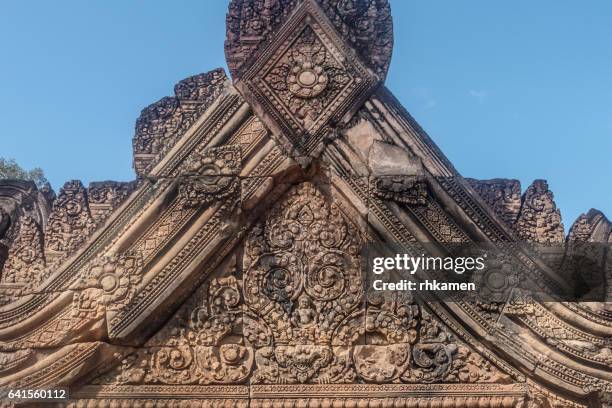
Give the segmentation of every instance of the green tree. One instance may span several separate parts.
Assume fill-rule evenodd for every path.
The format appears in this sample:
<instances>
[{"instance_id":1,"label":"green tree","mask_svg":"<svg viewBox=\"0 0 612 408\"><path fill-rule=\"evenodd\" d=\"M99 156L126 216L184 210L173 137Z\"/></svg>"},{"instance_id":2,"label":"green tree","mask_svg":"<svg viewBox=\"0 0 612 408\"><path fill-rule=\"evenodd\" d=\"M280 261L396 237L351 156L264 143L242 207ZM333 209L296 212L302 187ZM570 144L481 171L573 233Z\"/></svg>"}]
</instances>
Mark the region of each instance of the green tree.
<instances>
[{"instance_id":1,"label":"green tree","mask_svg":"<svg viewBox=\"0 0 612 408\"><path fill-rule=\"evenodd\" d=\"M5 179L22 180L33 181L40 189L48 183L43 171L43 170L37 167L30 170L25 170L13 159L0 158L0 179Z\"/></svg>"}]
</instances>

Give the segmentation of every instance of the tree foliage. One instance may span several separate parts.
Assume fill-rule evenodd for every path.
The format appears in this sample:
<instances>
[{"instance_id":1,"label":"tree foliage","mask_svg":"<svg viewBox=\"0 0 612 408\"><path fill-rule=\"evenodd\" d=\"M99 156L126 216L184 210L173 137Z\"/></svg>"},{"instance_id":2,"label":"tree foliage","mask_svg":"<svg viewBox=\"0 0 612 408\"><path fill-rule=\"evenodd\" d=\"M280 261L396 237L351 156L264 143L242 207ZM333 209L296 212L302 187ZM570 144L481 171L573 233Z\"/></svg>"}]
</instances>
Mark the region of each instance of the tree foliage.
<instances>
[{"instance_id":1,"label":"tree foliage","mask_svg":"<svg viewBox=\"0 0 612 408\"><path fill-rule=\"evenodd\" d=\"M40 189L48 183L43 171L43 170L37 167L30 170L25 170L13 159L0 158L0 179L22 180L33 181Z\"/></svg>"}]
</instances>

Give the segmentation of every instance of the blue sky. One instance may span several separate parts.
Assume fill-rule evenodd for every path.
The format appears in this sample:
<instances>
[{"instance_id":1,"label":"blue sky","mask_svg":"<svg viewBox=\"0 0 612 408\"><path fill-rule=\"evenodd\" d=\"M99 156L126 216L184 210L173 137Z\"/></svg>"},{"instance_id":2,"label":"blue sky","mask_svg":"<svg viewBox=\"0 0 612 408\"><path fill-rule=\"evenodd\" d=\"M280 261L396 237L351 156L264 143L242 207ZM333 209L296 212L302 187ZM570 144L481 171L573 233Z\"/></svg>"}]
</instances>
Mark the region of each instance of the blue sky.
<instances>
[{"instance_id":1,"label":"blue sky","mask_svg":"<svg viewBox=\"0 0 612 408\"><path fill-rule=\"evenodd\" d=\"M395 26L394 54L387 85L466 178L518 178L525 189L535 178L546 178L553 190L567 229L579 214L594 206L612 217L612 185L610 176L612 147L612 3L607 0L573 1L563 0L513 1L467 0L459 2L391 0ZM16 159L23 167L42 167L56 191L68 179L78 178L84 181L133 179L131 144L135 121L141 109L164 96L172 94L173 85L184 77L225 65L223 48L226 1L217 0L177 1L2 1L0 20L0 156Z\"/></svg>"}]
</instances>

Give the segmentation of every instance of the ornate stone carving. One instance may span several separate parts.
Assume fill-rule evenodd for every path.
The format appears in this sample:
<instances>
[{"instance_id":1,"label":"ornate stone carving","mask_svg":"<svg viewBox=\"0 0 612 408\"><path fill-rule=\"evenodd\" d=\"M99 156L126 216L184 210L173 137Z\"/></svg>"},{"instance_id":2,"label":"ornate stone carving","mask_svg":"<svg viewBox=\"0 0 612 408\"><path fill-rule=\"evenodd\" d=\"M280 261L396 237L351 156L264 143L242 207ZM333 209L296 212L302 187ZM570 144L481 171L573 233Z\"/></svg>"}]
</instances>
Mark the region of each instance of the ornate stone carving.
<instances>
[{"instance_id":1,"label":"ornate stone carving","mask_svg":"<svg viewBox=\"0 0 612 408\"><path fill-rule=\"evenodd\" d=\"M40 188L33 182L22 180L0 180L0 211L3 215L0 219L0 242L10 247L10 242L16 238L18 220L23 216L27 216L33 218L40 226L44 228L50 213L52 204L55 199L55 194L48 183Z\"/></svg>"},{"instance_id":2,"label":"ornate stone carving","mask_svg":"<svg viewBox=\"0 0 612 408\"><path fill-rule=\"evenodd\" d=\"M244 291L247 307L271 328L275 344L317 343L330 344L335 330L360 304L363 291L359 257L359 236L356 229L336 204L327 202L323 195L312 184L306 183L294 188L281 202L274 206L265 222L255 227L247 240L244 266L246 270Z\"/></svg>"},{"instance_id":3,"label":"ornate stone carving","mask_svg":"<svg viewBox=\"0 0 612 408\"><path fill-rule=\"evenodd\" d=\"M403 294L391 295L387 293L375 292L368 292L367 304L365 328L367 336L366 341L371 344L413 344L417 337L417 328L420 309L414 302L412 298Z\"/></svg>"},{"instance_id":4,"label":"ornate stone carving","mask_svg":"<svg viewBox=\"0 0 612 408\"><path fill-rule=\"evenodd\" d=\"M199 74L181 81L175 87L175 97L166 97L144 109L136 123L136 132L133 139L134 167L137 175L142 178L160 158L167 151L174 145L179 138L212 103L222 93L226 77L222 69L217 69L207 73Z\"/></svg>"},{"instance_id":5,"label":"ornate stone carving","mask_svg":"<svg viewBox=\"0 0 612 408\"><path fill-rule=\"evenodd\" d=\"M142 112L133 146L140 187L125 205L120 205L134 184L94 183L86 192L77 181L65 186L47 227L47 254L59 256L47 267L51 278L19 301L0 307L0 384L32 388L70 384L75 407L171 406L352 407L481 407L568 406L603 405L611 386L606 369L610 366L609 312L578 304L542 304L533 299L505 300L516 279L515 271L489 260L487 271L473 277L489 301L486 306L469 297L451 302L394 294L365 296L360 248L364 241L422 247L418 241L428 236L442 253L456 242L504 242L515 238L495 218L525 230L523 239L550 243L562 235L556 207L546 186L538 181L517 204L518 184L500 181L470 182L499 217L480 201L418 126L384 88L361 103L386 70L390 48L390 19L386 0L234 0L228 18L228 54L236 85L258 97L247 100L257 119L218 71L186 79L175 88L175 94ZM44 257L41 231L27 232L46 223L21 219L5 206L0 185L0 241L12 247L8 265L24 271ZM571 235L572 242L609 239L610 227L601 214L582 216ZM363 124L359 132L331 140L358 107ZM521 266L539 273L539 254L516 250ZM120 358L121 364L83 388L78 387L100 367L107 368ZM110 347L115 357L99 355L96 348L117 343L131 347ZM95 227L103 228L86 246L82 245ZM325 144L327 148L318 159L306 160L300 154L318 155ZM267 140L268 124L278 140ZM555 384L554 392L545 392L542 384ZM198 119L217 99L206 118ZM163 159L164 165L149 173Z\"/></svg>"},{"instance_id":6,"label":"ornate stone carving","mask_svg":"<svg viewBox=\"0 0 612 408\"><path fill-rule=\"evenodd\" d=\"M420 322L419 337L412 351L413 364L401 377L402 381L413 383L418 382L422 383L443 382L482 383L501 383L509 381L509 377L496 368L489 362L456 339L454 335L450 333L446 327L430 314L424 311Z\"/></svg>"},{"instance_id":7,"label":"ornate stone carving","mask_svg":"<svg viewBox=\"0 0 612 408\"><path fill-rule=\"evenodd\" d=\"M203 285L198 291L163 329L158 333L141 349L124 359L121 365L95 382L101 384L197 384L242 383L251 373L254 362L254 353L252 348L241 344L242 340L243 303L241 293L241 282L236 279L233 270L228 275L214 279L207 285Z\"/></svg>"},{"instance_id":8,"label":"ornate stone carving","mask_svg":"<svg viewBox=\"0 0 612 408\"><path fill-rule=\"evenodd\" d=\"M88 202L91 215L97 226L101 225L110 215L127 197L136 187L137 182L123 182L106 181L102 182L91 182L88 188Z\"/></svg>"},{"instance_id":9,"label":"ornate stone carving","mask_svg":"<svg viewBox=\"0 0 612 408\"><path fill-rule=\"evenodd\" d=\"M135 371L127 371L132 374L130 379L124 383L129 383L134 380L140 380L135 383L153 383L158 382L166 384L187 384L240 383L250 374L253 363L253 354L252 350L237 344L224 344L218 347L198 346L192 346L185 344L181 344L171 347L155 348L151 358L150 369L144 377L134 376Z\"/></svg>"},{"instance_id":10,"label":"ornate stone carving","mask_svg":"<svg viewBox=\"0 0 612 408\"><path fill-rule=\"evenodd\" d=\"M468 178L467 180L489 206L505 221L507 225L513 227L518 218L521 205L521 188L520 181L516 180L506 179L477 180Z\"/></svg>"},{"instance_id":11,"label":"ornate stone carving","mask_svg":"<svg viewBox=\"0 0 612 408\"><path fill-rule=\"evenodd\" d=\"M73 180L66 183L61 190L53 206L53 210L46 227L45 232L45 255L47 258L52 257L61 257L71 253L77 249L89 236L94 229L95 225L89 210L87 193L81 182L77 180Z\"/></svg>"},{"instance_id":12,"label":"ornate stone carving","mask_svg":"<svg viewBox=\"0 0 612 408\"><path fill-rule=\"evenodd\" d=\"M279 138L289 137L289 144L304 154L319 154L324 135L330 133L326 125L344 121L346 112L352 115L363 99L378 82L377 78L343 42L318 5L312 0L306 0L300 4L272 41L262 52L266 56L256 60L235 82L236 86L251 103L254 109Z\"/></svg>"},{"instance_id":13,"label":"ornate stone carving","mask_svg":"<svg viewBox=\"0 0 612 408\"><path fill-rule=\"evenodd\" d=\"M230 196L238 191L240 184L237 175L240 169L241 161L240 146L225 146L217 148L211 148L202 153L197 153L188 160L185 167L185 176L179 188L179 196L184 208L197 207Z\"/></svg>"},{"instance_id":14,"label":"ornate stone carving","mask_svg":"<svg viewBox=\"0 0 612 408\"><path fill-rule=\"evenodd\" d=\"M568 235L568 241L610 243L612 242L612 224L601 211L591 209L585 214L581 214L572 226Z\"/></svg>"},{"instance_id":15,"label":"ornate stone carving","mask_svg":"<svg viewBox=\"0 0 612 408\"><path fill-rule=\"evenodd\" d=\"M373 193L381 198L412 205L426 205L428 193L426 181L421 177L417 176L381 176L373 179Z\"/></svg>"},{"instance_id":16,"label":"ornate stone carving","mask_svg":"<svg viewBox=\"0 0 612 408\"><path fill-rule=\"evenodd\" d=\"M319 4L344 41L346 41L359 53L361 57L381 78L385 77L391 57L393 40L392 22L388 0L353 0L337 1L321 0ZM235 80L239 78L245 64L262 50L267 42L271 40L299 2L295 0L278 0L274 1L256 0L231 0L227 16L227 36L225 44L225 51L230 71Z\"/></svg>"},{"instance_id":17,"label":"ornate stone carving","mask_svg":"<svg viewBox=\"0 0 612 408\"><path fill-rule=\"evenodd\" d=\"M17 283L35 285L40 282L43 277L43 272L45 265L45 261L43 249L43 236L40 227L34 219L28 216L24 216L18 221L19 228L16 239L12 244L9 251L8 259L4 267L2 278L2 283Z\"/></svg>"},{"instance_id":18,"label":"ornate stone carving","mask_svg":"<svg viewBox=\"0 0 612 408\"><path fill-rule=\"evenodd\" d=\"M535 180L522 197L522 204L520 214L517 220L516 227L519 237L527 241L547 244L554 243L562 243L564 240L564 231L560 213L555 204L552 192L548 188L546 181L542 180Z\"/></svg>"},{"instance_id":19,"label":"ornate stone carving","mask_svg":"<svg viewBox=\"0 0 612 408\"><path fill-rule=\"evenodd\" d=\"M336 347L332 348L328 346L318 345L281 345L274 347L264 347L256 350L256 362L258 367L253 376L253 383L304 383L308 382L321 383L335 383L350 382L355 379L355 374L351 365L350 348Z\"/></svg>"},{"instance_id":20,"label":"ornate stone carving","mask_svg":"<svg viewBox=\"0 0 612 408\"><path fill-rule=\"evenodd\" d=\"M408 367L410 360L410 344L401 344L381 345L356 345L354 351L354 355L355 367L358 373L365 381L379 383L395 382Z\"/></svg>"},{"instance_id":21,"label":"ornate stone carving","mask_svg":"<svg viewBox=\"0 0 612 408\"><path fill-rule=\"evenodd\" d=\"M135 287L142 278L141 270L143 262L139 255L122 254L118 255L100 257L87 266L84 274L75 286L74 303L74 313L80 316L96 315L101 307L107 310L118 310L130 302L135 292Z\"/></svg>"}]
</instances>

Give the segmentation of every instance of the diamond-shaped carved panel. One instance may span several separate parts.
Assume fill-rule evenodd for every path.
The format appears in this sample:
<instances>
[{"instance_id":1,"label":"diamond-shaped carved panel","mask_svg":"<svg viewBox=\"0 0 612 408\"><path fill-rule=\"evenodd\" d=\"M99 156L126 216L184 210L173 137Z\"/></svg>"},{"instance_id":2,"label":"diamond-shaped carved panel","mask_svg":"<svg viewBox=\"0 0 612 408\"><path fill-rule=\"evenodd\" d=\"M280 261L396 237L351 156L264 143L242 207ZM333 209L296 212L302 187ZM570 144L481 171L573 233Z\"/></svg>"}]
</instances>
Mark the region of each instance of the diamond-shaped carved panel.
<instances>
[{"instance_id":1,"label":"diamond-shaped carved panel","mask_svg":"<svg viewBox=\"0 0 612 408\"><path fill-rule=\"evenodd\" d=\"M250 103L255 111L280 139L282 143L304 155L318 155L322 150L324 140L335 125L349 119L379 82L377 76L361 62L356 53L344 43L319 7L314 1L309 0L302 3L290 19L283 25L273 41L258 55L244 75L236 82L236 86Z\"/></svg>"}]
</instances>

